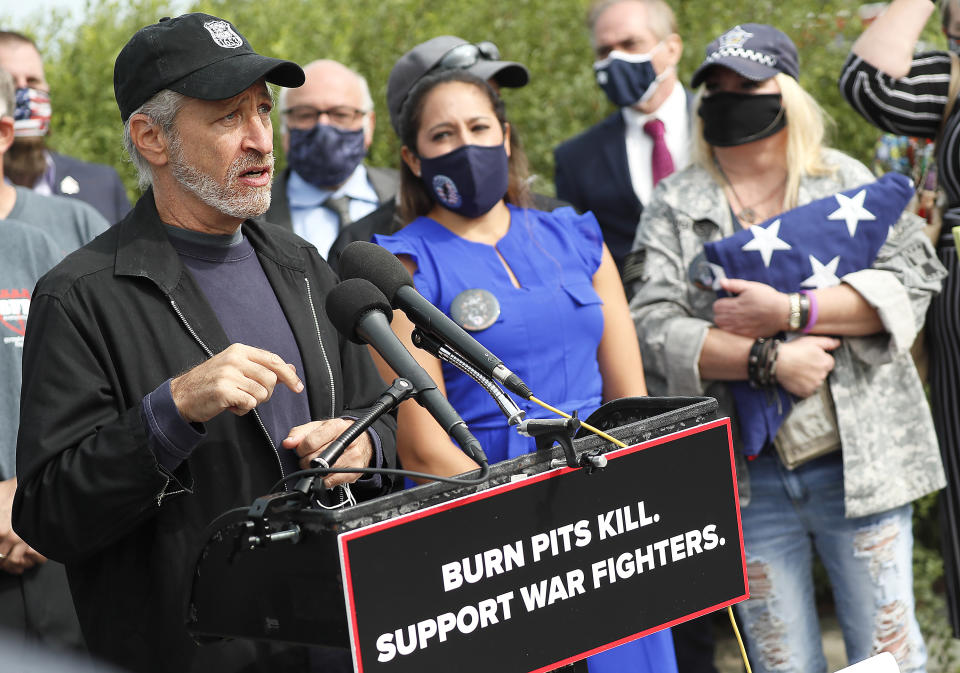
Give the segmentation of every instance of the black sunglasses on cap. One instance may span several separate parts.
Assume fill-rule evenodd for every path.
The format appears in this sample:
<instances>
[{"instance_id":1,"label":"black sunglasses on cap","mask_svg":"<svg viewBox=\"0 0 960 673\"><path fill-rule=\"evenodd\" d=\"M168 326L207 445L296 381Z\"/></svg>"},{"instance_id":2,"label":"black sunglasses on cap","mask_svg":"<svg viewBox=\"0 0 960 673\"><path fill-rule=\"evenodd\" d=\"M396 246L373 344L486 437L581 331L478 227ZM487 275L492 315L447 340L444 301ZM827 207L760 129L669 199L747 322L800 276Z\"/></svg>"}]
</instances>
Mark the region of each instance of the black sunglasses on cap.
<instances>
[{"instance_id":1,"label":"black sunglasses on cap","mask_svg":"<svg viewBox=\"0 0 960 673\"><path fill-rule=\"evenodd\" d=\"M453 69L465 69L473 66L482 60L495 61L500 59L500 54L496 45L488 40L477 43L468 43L457 45L444 54L438 62L432 67L430 72Z\"/></svg>"}]
</instances>

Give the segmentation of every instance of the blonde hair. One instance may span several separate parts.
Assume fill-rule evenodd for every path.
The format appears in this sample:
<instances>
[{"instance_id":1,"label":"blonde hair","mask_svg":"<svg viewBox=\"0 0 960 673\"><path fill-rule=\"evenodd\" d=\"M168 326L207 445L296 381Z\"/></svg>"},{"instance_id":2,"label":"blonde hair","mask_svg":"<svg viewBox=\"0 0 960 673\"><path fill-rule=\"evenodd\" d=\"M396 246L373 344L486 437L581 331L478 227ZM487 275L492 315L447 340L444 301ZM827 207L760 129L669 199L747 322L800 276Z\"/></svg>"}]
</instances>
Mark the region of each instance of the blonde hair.
<instances>
[{"instance_id":1,"label":"blonde hair","mask_svg":"<svg viewBox=\"0 0 960 673\"><path fill-rule=\"evenodd\" d=\"M822 153L824 148L827 125L832 121L824 110L796 80L784 73L777 73L774 77L780 88L782 104L787 121L787 148L786 153L787 179L783 207L784 211L797 206L800 181L804 176L818 176L830 174L836 170L823 162ZM711 173L720 184L726 182L716 167L714 149L703 139L703 120L696 114L693 127L692 150L693 162ZM695 101L695 110L699 107L704 91L702 86Z\"/></svg>"}]
</instances>

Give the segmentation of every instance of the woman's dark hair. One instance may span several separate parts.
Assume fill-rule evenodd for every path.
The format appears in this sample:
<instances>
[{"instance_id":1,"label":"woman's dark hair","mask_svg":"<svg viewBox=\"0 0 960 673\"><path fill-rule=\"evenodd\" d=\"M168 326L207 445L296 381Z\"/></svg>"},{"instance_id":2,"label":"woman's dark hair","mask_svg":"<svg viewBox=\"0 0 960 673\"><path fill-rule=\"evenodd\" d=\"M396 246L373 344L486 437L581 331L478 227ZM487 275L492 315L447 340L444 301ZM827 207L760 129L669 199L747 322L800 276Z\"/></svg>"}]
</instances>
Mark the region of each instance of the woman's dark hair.
<instances>
[{"instance_id":1,"label":"woman's dark hair","mask_svg":"<svg viewBox=\"0 0 960 673\"><path fill-rule=\"evenodd\" d=\"M422 119L423 107L428 93L438 85L450 82L461 82L473 85L488 97L502 130L507 123L504 103L488 83L464 70L452 69L425 76L415 85L402 107L400 118L400 138L403 145L419 156L417 137ZM401 159L401 176L399 196L399 210L403 225L429 212L435 203L434 199L423 183ZM511 126L508 189L506 196L507 202L520 207L530 207L532 203L528 183L528 163L515 127Z\"/></svg>"}]
</instances>

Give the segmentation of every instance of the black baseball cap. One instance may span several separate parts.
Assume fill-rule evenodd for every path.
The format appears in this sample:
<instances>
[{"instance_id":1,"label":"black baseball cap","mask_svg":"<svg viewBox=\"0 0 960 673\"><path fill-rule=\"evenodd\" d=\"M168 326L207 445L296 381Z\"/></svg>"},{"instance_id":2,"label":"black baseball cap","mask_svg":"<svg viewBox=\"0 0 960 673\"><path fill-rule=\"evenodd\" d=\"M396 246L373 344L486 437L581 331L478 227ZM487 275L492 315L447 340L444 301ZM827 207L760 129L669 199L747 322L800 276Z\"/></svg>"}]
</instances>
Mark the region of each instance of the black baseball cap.
<instances>
[{"instance_id":1,"label":"black baseball cap","mask_svg":"<svg viewBox=\"0 0 960 673\"><path fill-rule=\"evenodd\" d=\"M264 76L268 82L287 87L298 87L304 83L304 72L296 63L257 54L243 35L228 21L204 13L191 13L172 18L167 17L137 31L123 48L116 59L114 73L114 90L123 121L160 90L169 89L184 95L205 100L221 100L237 95Z\"/></svg>"},{"instance_id":2,"label":"black baseball cap","mask_svg":"<svg viewBox=\"0 0 960 673\"><path fill-rule=\"evenodd\" d=\"M704 81L707 70L714 66L726 67L753 81L762 81L768 79L781 72L795 79L799 77L798 55L796 47L786 34L770 25L750 23L745 23L734 27L707 45L705 59L692 76L691 85L694 89Z\"/></svg>"},{"instance_id":3,"label":"black baseball cap","mask_svg":"<svg viewBox=\"0 0 960 673\"><path fill-rule=\"evenodd\" d=\"M529 82L529 71L520 63L499 60L499 50L490 42L471 43L456 36L439 36L418 45L400 57L392 69L387 83L387 101L391 124L398 135L402 105L417 82L431 71L460 68L484 80L494 79L499 86L516 88L524 86Z\"/></svg>"}]
</instances>

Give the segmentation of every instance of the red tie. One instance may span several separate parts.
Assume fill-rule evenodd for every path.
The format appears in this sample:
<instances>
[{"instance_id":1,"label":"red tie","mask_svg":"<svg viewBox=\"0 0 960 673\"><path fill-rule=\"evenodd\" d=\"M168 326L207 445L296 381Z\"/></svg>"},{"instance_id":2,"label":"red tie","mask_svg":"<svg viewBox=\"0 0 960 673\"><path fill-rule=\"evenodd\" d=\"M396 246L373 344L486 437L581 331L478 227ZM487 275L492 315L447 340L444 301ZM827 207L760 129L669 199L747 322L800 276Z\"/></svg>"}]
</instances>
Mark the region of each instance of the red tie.
<instances>
[{"instance_id":1,"label":"red tie","mask_svg":"<svg viewBox=\"0 0 960 673\"><path fill-rule=\"evenodd\" d=\"M651 119L644 124L643 129L653 140L652 161L652 169L653 185L656 186L659 181L673 173L675 169L673 161L665 140L664 135L665 130L664 123L658 119Z\"/></svg>"}]
</instances>

